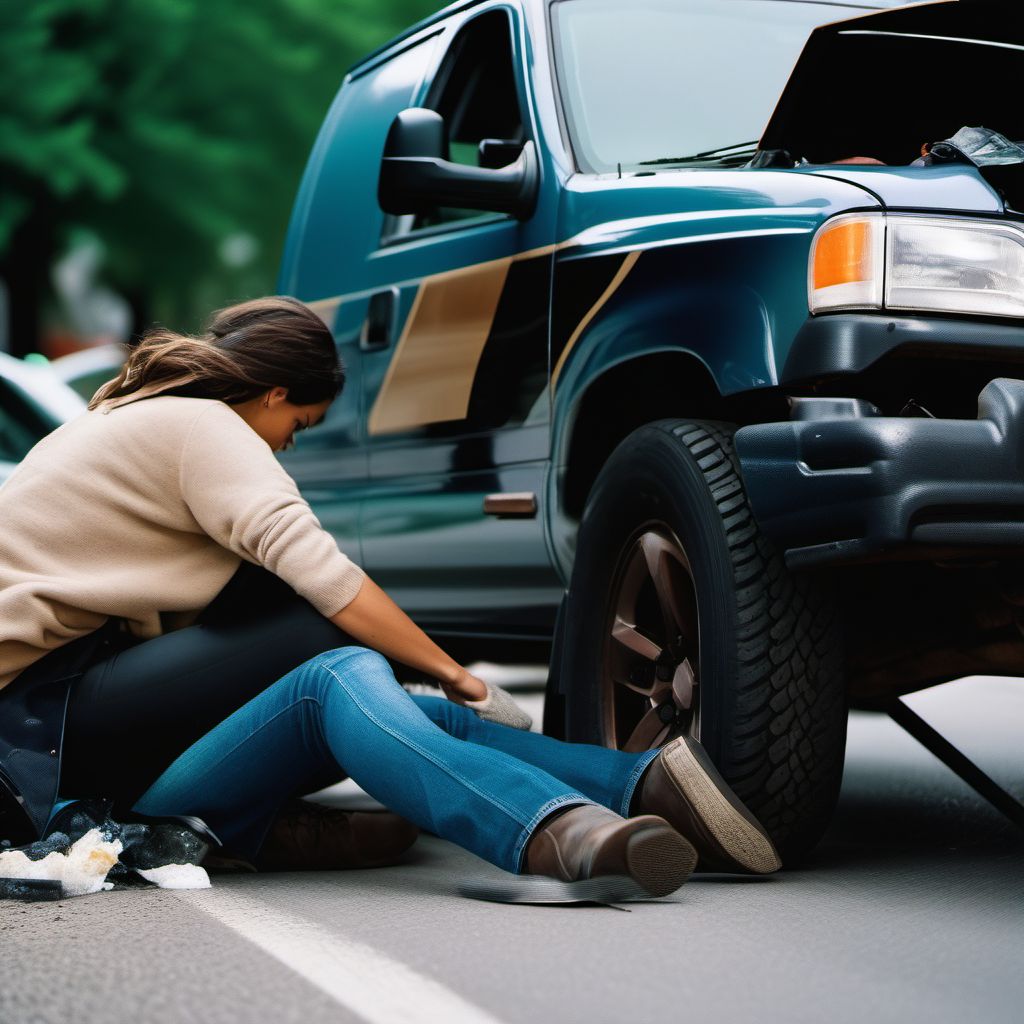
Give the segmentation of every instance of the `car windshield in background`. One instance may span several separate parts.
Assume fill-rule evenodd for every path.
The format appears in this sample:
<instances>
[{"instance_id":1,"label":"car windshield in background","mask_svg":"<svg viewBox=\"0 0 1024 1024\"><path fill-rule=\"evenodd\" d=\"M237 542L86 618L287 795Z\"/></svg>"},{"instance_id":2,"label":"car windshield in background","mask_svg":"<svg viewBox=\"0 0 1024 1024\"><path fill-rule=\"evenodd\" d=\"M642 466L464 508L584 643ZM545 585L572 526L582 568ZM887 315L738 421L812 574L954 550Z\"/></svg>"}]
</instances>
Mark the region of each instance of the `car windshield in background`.
<instances>
[{"instance_id":1,"label":"car windshield in background","mask_svg":"<svg viewBox=\"0 0 1024 1024\"><path fill-rule=\"evenodd\" d=\"M631 0L626 15L620 0L557 0L552 9L559 86L576 158L583 171L614 172L618 165L633 170L672 166L736 166L747 162L810 32L818 25L866 12L849 6L761 0Z\"/></svg>"}]
</instances>

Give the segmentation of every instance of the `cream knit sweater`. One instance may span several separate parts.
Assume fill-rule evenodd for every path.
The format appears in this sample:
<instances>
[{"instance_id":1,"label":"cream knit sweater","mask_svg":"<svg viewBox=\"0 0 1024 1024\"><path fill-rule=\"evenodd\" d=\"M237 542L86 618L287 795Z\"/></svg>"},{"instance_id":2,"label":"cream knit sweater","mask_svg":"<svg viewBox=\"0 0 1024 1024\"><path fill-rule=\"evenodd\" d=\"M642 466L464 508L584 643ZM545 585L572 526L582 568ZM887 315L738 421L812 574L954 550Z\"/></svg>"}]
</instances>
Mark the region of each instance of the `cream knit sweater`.
<instances>
[{"instance_id":1,"label":"cream knit sweater","mask_svg":"<svg viewBox=\"0 0 1024 1024\"><path fill-rule=\"evenodd\" d=\"M356 597L366 573L338 549L269 447L230 406L218 400L160 396L122 400L81 414L39 441L0 489L0 689L46 653L101 626L111 616L121 617L130 633L146 639L193 622L229 580L243 559L262 565L285 581L327 617L335 614Z\"/></svg>"}]
</instances>

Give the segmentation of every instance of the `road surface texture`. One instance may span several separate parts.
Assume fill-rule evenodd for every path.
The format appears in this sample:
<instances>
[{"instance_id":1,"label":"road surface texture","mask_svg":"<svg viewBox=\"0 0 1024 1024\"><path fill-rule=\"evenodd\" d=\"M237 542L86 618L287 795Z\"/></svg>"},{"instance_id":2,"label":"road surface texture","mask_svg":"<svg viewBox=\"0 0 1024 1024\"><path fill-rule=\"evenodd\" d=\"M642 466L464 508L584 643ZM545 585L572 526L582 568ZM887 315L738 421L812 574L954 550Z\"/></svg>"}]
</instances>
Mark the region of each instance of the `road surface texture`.
<instances>
[{"instance_id":1,"label":"road surface texture","mask_svg":"<svg viewBox=\"0 0 1024 1024\"><path fill-rule=\"evenodd\" d=\"M423 836L400 867L353 872L215 876L213 889L183 893L154 890L110 892L48 904L0 904L1 1024L105 1024L346 1022L530 1022L814 1022L1019 1022L1024 1020L1024 837L886 717L856 712L851 718L845 782L833 826L808 865L767 879L698 875L667 900L612 906L545 907L491 904L458 896L459 879L501 876L501 872L449 843ZM1024 796L1024 680L970 679L914 696L909 703L1018 796ZM369 799L350 782L317 795L322 801L356 805ZM541 696L522 696L540 721Z\"/></svg>"}]
</instances>

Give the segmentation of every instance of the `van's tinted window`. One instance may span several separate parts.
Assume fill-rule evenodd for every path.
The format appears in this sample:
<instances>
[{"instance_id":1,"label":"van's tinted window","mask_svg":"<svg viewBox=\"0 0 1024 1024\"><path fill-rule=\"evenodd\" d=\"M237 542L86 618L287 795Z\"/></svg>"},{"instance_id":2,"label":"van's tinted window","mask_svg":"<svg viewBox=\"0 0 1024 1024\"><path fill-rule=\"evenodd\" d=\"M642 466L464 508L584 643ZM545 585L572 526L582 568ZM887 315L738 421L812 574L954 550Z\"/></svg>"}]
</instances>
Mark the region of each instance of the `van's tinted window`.
<instances>
[{"instance_id":1,"label":"van's tinted window","mask_svg":"<svg viewBox=\"0 0 1024 1024\"><path fill-rule=\"evenodd\" d=\"M560 0L552 6L559 86L577 160L584 170L598 172L657 167L660 162L718 166L747 162L770 116L776 100L808 36L815 26L864 12L844 6L753 0L631 0L627 17L620 0Z\"/></svg>"}]
</instances>

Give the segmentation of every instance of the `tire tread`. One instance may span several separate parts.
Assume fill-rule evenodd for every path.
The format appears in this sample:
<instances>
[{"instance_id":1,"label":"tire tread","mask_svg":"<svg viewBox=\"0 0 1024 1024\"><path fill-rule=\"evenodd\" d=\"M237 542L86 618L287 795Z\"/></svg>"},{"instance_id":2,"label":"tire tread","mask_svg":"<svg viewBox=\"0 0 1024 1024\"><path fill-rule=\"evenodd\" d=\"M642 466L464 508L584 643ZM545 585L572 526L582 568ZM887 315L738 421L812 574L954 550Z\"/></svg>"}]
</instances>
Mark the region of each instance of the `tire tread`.
<instances>
[{"instance_id":1,"label":"tire tread","mask_svg":"<svg viewBox=\"0 0 1024 1024\"><path fill-rule=\"evenodd\" d=\"M800 855L816 842L829 819L838 792L845 741L846 694L843 651L834 604L809 579L790 574L779 551L760 534L746 496L729 424L662 421L678 441L685 445L703 475L722 521L736 585L737 667L734 737L730 760L719 768L737 793L769 831L779 848L791 856Z\"/></svg>"}]
</instances>

